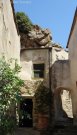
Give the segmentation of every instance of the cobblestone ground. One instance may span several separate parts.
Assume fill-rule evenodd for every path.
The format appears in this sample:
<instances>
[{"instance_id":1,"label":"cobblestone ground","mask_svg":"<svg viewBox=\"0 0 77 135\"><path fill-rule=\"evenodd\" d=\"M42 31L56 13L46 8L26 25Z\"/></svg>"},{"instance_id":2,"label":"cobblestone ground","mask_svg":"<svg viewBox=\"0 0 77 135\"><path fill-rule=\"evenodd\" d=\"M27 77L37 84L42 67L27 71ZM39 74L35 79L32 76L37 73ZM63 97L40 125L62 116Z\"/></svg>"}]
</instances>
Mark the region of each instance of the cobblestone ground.
<instances>
[{"instance_id":1,"label":"cobblestone ground","mask_svg":"<svg viewBox=\"0 0 77 135\"><path fill-rule=\"evenodd\" d=\"M31 128L20 128L16 131L15 135L77 135L77 127L72 126L69 126L65 127L54 127L53 131L48 132L50 131L41 131L41 133L38 131Z\"/></svg>"},{"instance_id":2,"label":"cobblestone ground","mask_svg":"<svg viewBox=\"0 0 77 135\"><path fill-rule=\"evenodd\" d=\"M16 135L40 135L39 131L35 130L31 128L21 128L17 129L17 130L15 134Z\"/></svg>"},{"instance_id":3,"label":"cobblestone ground","mask_svg":"<svg viewBox=\"0 0 77 135\"><path fill-rule=\"evenodd\" d=\"M53 135L77 135L77 127L66 127L62 128L59 128L54 130Z\"/></svg>"},{"instance_id":4,"label":"cobblestone ground","mask_svg":"<svg viewBox=\"0 0 77 135\"><path fill-rule=\"evenodd\" d=\"M69 121L65 122L60 122L56 123L56 124L52 130L48 131L42 131L40 135L77 135L77 126L73 126L73 121Z\"/></svg>"},{"instance_id":5,"label":"cobblestone ground","mask_svg":"<svg viewBox=\"0 0 77 135\"><path fill-rule=\"evenodd\" d=\"M44 130L40 132L31 128L20 128L16 131L15 135L77 135L77 127L73 126L72 122L71 124L64 125L66 124L62 123L61 124L63 125L55 125L53 129L54 130L46 131L48 130Z\"/></svg>"},{"instance_id":6,"label":"cobblestone ground","mask_svg":"<svg viewBox=\"0 0 77 135\"><path fill-rule=\"evenodd\" d=\"M63 128L54 128L54 130L49 132L44 131L40 133L42 134L39 135L77 135L77 127L67 127Z\"/></svg>"}]
</instances>

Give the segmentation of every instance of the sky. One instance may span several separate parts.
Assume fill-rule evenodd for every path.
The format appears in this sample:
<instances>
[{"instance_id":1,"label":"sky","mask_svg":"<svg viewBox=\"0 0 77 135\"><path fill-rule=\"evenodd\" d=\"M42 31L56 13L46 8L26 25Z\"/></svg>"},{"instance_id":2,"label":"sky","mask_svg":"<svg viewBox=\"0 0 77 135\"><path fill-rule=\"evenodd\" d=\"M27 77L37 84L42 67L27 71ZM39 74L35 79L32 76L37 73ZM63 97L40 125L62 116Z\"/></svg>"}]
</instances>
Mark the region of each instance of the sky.
<instances>
[{"instance_id":1,"label":"sky","mask_svg":"<svg viewBox=\"0 0 77 135\"><path fill-rule=\"evenodd\" d=\"M68 39L71 27L74 15L76 7L77 7L77 0L14 0L15 11L18 12L25 12L29 17L33 23L33 24L37 24L43 28L48 28L50 29L53 40L53 42L59 43L60 44L65 48L67 44Z\"/></svg>"}]
</instances>

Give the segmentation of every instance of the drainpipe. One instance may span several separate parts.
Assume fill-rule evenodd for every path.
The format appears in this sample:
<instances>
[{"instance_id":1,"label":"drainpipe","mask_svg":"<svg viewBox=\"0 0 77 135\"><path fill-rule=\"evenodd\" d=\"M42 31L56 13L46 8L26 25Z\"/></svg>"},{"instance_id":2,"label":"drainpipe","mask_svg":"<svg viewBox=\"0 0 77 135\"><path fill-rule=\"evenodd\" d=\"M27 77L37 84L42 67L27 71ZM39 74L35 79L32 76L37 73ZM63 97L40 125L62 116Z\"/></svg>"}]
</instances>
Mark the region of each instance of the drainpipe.
<instances>
[{"instance_id":1,"label":"drainpipe","mask_svg":"<svg viewBox=\"0 0 77 135\"><path fill-rule=\"evenodd\" d=\"M51 60L52 54L51 55L52 51L51 53L52 49L51 46L48 50L48 54L49 66L49 87L50 99L49 112L49 130L51 130L52 124L51 126L52 122L52 100L53 102L52 95L51 85L52 81L51 79L52 71L51 67L52 68L51 66L53 65L51 65L52 59Z\"/></svg>"},{"instance_id":2,"label":"drainpipe","mask_svg":"<svg viewBox=\"0 0 77 135\"><path fill-rule=\"evenodd\" d=\"M51 92L51 52L52 48L49 48L48 52L49 50L49 88Z\"/></svg>"}]
</instances>

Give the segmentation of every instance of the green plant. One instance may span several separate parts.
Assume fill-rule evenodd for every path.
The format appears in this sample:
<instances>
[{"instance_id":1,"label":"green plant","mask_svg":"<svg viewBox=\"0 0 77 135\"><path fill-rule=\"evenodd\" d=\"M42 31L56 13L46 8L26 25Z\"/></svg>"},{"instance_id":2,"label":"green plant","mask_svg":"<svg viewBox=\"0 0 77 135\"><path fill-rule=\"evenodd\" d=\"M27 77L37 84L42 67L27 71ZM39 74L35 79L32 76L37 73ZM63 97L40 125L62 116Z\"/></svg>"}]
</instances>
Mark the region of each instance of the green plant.
<instances>
[{"instance_id":1,"label":"green plant","mask_svg":"<svg viewBox=\"0 0 77 135\"><path fill-rule=\"evenodd\" d=\"M22 33L26 34L27 33L32 29L32 25L33 25L31 21L27 15L23 12L17 12L16 15L16 19L18 26L19 32Z\"/></svg>"},{"instance_id":2,"label":"green plant","mask_svg":"<svg viewBox=\"0 0 77 135\"><path fill-rule=\"evenodd\" d=\"M36 113L47 114L49 113L50 97L49 89L44 86L43 85L42 83L38 88L35 94L35 106L36 104L35 110L38 112Z\"/></svg>"},{"instance_id":3,"label":"green plant","mask_svg":"<svg viewBox=\"0 0 77 135\"><path fill-rule=\"evenodd\" d=\"M13 64L11 62L9 63L6 62L4 56L1 60L0 58L0 135L8 135L6 134L11 133L11 135L13 134L14 128L16 124L16 120L15 117L12 116L12 112L10 113L11 108L12 110L12 106L16 105L16 102L17 104L20 99L21 95L20 89L22 85L23 86L24 83L23 82L18 76L19 72L20 72L20 68L16 61L15 62L15 67L13 68L11 68L11 64Z\"/></svg>"}]
</instances>

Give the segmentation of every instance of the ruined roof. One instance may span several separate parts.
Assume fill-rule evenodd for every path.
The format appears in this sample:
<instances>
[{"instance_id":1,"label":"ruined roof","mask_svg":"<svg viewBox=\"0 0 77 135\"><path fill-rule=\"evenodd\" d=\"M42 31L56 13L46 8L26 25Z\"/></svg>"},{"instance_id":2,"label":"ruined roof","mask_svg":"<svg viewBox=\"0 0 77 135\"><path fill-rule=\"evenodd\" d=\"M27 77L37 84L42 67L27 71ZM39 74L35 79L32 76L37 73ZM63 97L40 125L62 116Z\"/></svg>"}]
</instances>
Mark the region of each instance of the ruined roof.
<instances>
[{"instance_id":1,"label":"ruined roof","mask_svg":"<svg viewBox=\"0 0 77 135\"><path fill-rule=\"evenodd\" d=\"M13 16L16 27L18 35L19 35L19 32L18 27L16 21L15 12L13 0L10 0L11 5L13 13Z\"/></svg>"},{"instance_id":2,"label":"ruined roof","mask_svg":"<svg viewBox=\"0 0 77 135\"><path fill-rule=\"evenodd\" d=\"M72 34L77 20L77 6L76 8L73 21L70 32L67 44L66 48L68 48L68 47L70 40Z\"/></svg>"}]
</instances>

